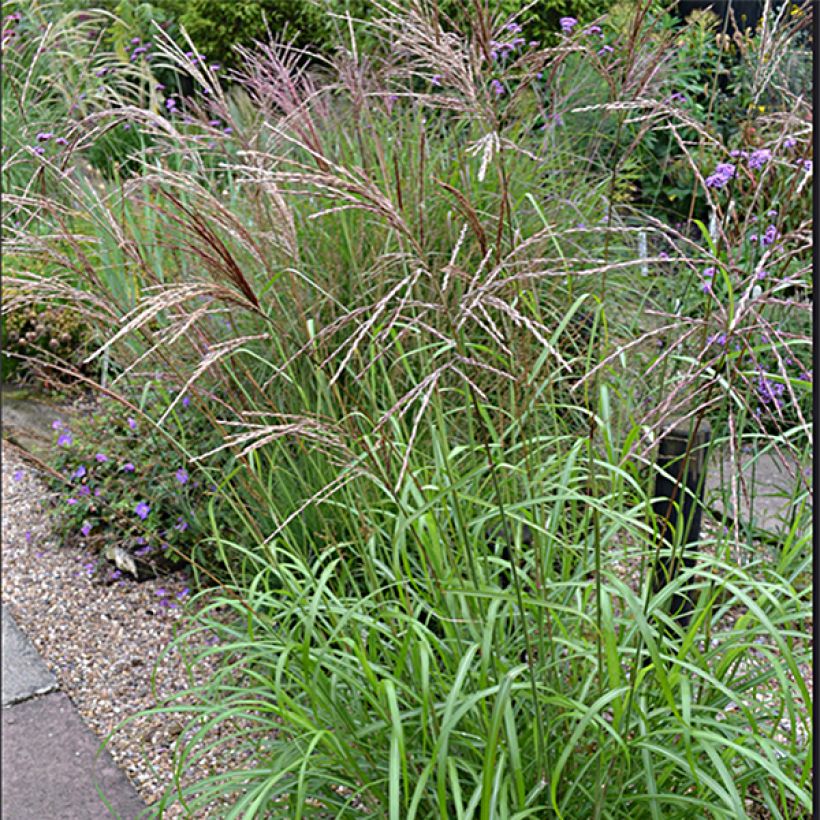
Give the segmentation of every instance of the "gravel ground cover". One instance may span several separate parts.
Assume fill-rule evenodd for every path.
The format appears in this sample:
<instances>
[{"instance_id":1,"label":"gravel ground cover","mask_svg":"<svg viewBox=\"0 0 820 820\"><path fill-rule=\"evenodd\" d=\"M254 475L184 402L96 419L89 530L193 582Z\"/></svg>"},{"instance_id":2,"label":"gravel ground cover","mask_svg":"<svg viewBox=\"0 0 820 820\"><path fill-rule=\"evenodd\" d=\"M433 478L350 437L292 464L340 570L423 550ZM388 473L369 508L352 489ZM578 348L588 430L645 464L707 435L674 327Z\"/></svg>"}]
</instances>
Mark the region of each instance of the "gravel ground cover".
<instances>
[{"instance_id":1,"label":"gravel ground cover","mask_svg":"<svg viewBox=\"0 0 820 820\"><path fill-rule=\"evenodd\" d=\"M37 476L4 442L2 464L2 601L34 644L90 728L102 740L125 718L156 705L161 699L186 687L186 669L175 650L164 653L175 632L189 593L184 574L136 583L122 578L108 584L92 578L93 556L77 548L62 547L55 542L46 512L47 491ZM146 802L153 805L171 780L172 747L183 726L159 715L135 718L113 735L108 749ZM184 813L177 809L166 811L164 817L182 817ZM198 666L198 677L207 673L206 668Z\"/></svg>"}]
</instances>

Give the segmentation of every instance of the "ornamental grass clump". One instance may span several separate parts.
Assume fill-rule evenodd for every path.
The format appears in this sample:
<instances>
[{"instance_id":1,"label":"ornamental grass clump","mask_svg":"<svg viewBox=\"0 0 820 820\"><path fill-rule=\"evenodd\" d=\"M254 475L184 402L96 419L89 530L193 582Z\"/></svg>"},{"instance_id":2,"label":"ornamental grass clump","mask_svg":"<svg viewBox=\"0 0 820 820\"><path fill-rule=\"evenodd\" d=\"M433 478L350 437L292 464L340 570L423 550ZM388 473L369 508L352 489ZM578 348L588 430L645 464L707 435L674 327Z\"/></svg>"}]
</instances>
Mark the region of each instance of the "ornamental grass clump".
<instances>
[{"instance_id":1,"label":"ornamental grass clump","mask_svg":"<svg viewBox=\"0 0 820 820\"><path fill-rule=\"evenodd\" d=\"M10 251L63 260L63 287L75 294L100 342L90 361L107 361L107 394L124 404L161 373L164 401L145 406L139 421L170 442L165 477L181 495L196 481L217 488L199 501L198 538L189 555L200 584L180 651L206 633L220 638L197 651L222 661L210 681L157 708L189 719L174 752L177 778L153 812L160 816L175 802L194 817L219 800L228 816L555 817L794 816L809 807L809 509L806 477L794 481L792 513L766 554L754 530L728 518L687 547L693 564L665 587L652 583L661 526L653 515L653 445L672 418L711 421L714 449L725 444L735 462L749 443L803 466L809 449L809 337L789 309L808 273L806 100L788 95L778 116L798 145L780 148L774 121L759 120L760 144L729 145L669 103L673 33L658 43L650 3L637 4L625 29L604 26L564 22L556 47L516 43L515 21L477 10L464 30L422 3L384 3L371 33L383 46L362 54L352 24L339 30L339 51L332 59L275 41L244 52L229 91L189 44L156 35L157 55L188 73L198 93L162 110L132 105L95 112L82 123L90 135L125 120L145 131L152 147L132 156L140 172L98 197L43 162L44 191L28 198L39 228L14 231ZM631 205L622 172L637 149L635 125L644 133L668 130L714 216L708 224L673 227ZM177 418L186 403L200 415L208 437L189 437ZM696 603L685 628L668 615L669 602L684 592ZM157 516L158 500L146 493L128 511L136 523ZM203 777L197 767L206 748L224 751L222 770ZM44 282L24 269L14 284L34 302ZM750 240L752 216L776 230L765 243ZM60 185L74 195L75 223L58 209ZM706 184L720 162L736 169L720 186ZM736 149L758 152L754 164L729 154Z\"/></svg>"}]
</instances>

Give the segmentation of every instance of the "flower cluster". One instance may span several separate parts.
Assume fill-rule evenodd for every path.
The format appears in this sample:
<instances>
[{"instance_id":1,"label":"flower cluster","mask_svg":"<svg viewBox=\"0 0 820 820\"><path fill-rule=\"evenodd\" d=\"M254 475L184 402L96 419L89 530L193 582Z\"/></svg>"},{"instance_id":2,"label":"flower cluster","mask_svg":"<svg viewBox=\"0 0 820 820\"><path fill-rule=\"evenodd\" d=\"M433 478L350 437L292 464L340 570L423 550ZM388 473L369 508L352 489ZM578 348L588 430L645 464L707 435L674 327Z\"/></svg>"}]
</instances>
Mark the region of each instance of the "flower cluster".
<instances>
[{"instance_id":1,"label":"flower cluster","mask_svg":"<svg viewBox=\"0 0 820 820\"><path fill-rule=\"evenodd\" d=\"M712 188L722 188L735 176L736 170L736 166L731 163L719 163L712 174L706 178L706 186Z\"/></svg>"}]
</instances>

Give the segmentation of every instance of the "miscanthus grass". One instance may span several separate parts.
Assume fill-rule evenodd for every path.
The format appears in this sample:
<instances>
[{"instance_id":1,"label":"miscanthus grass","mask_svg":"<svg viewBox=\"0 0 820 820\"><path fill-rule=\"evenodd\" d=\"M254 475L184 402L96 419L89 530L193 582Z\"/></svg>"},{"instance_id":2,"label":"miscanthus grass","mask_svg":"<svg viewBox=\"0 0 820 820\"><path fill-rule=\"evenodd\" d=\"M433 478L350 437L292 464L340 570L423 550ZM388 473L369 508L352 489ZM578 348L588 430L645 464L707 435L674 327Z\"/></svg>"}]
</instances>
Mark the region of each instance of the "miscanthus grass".
<instances>
[{"instance_id":1,"label":"miscanthus grass","mask_svg":"<svg viewBox=\"0 0 820 820\"><path fill-rule=\"evenodd\" d=\"M340 20L340 53L323 59L275 42L244 53L244 66L227 85L189 43L178 46L157 32L157 61L189 74L197 95L140 100L138 83L117 87L74 126L82 145L123 124L140 132L128 175L113 176L99 192L86 184L70 158L41 157L41 185L19 190L4 223L14 293L3 309L70 299L97 334L102 388L186 457L187 473L218 488L195 515L206 536L190 557L203 585L178 645L193 666L204 653L222 661L214 678L157 709L188 720L173 753L177 777L152 815L176 803L195 816L258 817L799 817L810 805L810 514L808 476L811 374L805 304L799 298L809 271L804 99L785 91L780 133L761 154L722 144L710 129L669 105L671 31L663 29L647 3L636 4L617 50L571 24L553 49L517 43L517 24L477 8L464 31L424 3L384 4L371 34L384 49L362 54L352 24ZM768 536L727 517L687 548L694 563L666 587L652 583L662 524L653 517L654 445L671 418L712 421L712 460L726 448L735 466L749 444L795 465L790 519ZM623 203L620 171L637 148L636 127L671 134L714 218L709 224L672 227ZM208 421L215 434L205 446L173 432L182 400ZM669 615L670 601L685 590L695 606L686 626ZM723 509L757 490L736 476L729 480ZM209 747L225 751L220 772L201 772L198 761ZM781 81L775 65L754 75L761 92ZM44 350L19 354L67 370ZM147 413L149 391L163 397L163 410ZM770 32L760 48L788 49Z\"/></svg>"}]
</instances>

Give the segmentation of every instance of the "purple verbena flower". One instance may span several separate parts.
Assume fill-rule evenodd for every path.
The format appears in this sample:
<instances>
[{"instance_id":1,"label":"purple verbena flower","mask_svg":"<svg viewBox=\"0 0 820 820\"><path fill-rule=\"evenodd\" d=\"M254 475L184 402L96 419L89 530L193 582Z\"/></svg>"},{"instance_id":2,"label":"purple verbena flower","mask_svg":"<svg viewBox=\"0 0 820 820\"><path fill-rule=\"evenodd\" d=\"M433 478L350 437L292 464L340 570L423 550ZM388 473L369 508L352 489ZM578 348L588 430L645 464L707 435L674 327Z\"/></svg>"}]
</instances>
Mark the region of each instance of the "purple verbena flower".
<instances>
[{"instance_id":1,"label":"purple verbena flower","mask_svg":"<svg viewBox=\"0 0 820 820\"><path fill-rule=\"evenodd\" d=\"M774 224L770 224L761 238L760 241L763 246L767 246L773 244L781 235Z\"/></svg>"},{"instance_id":2,"label":"purple verbena flower","mask_svg":"<svg viewBox=\"0 0 820 820\"><path fill-rule=\"evenodd\" d=\"M67 138L61 136L55 139L55 143L59 145L63 145L63 146L68 144L68 142Z\"/></svg>"},{"instance_id":3,"label":"purple verbena flower","mask_svg":"<svg viewBox=\"0 0 820 820\"><path fill-rule=\"evenodd\" d=\"M189 476L186 470L181 468L176 471L175 476L177 481L182 485L186 484L189 480Z\"/></svg>"},{"instance_id":4,"label":"purple verbena flower","mask_svg":"<svg viewBox=\"0 0 820 820\"><path fill-rule=\"evenodd\" d=\"M602 31L601 27L597 25L592 25L583 30L583 34L588 36L597 35L601 35Z\"/></svg>"},{"instance_id":5,"label":"purple verbena flower","mask_svg":"<svg viewBox=\"0 0 820 820\"><path fill-rule=\"evenodd\" d=\"M53 430L58 430L62 429L64 425L63 424L62 420L58 418L53 421L51 426Z\"/></svg>"},{"instance_id":6,"label":"purple verbena flower","mask_svg":"<svg viewBox=\"0 0 820 820\"><path fill-rule=\"evenodd\" d=\"M165 102L165 106L168 111L170 111L176 108L176 102L173 97L169 97Z\"/></svg>"},{"instance_id":7,"label":"purple verbena flower","mask_svg":"<svg viewBox=\"0 0 820 820\"><path fill-rule=\"evenodd\" d=\"M597 55L600 56L613 52L614 50L613 46L606 44L602 48L598 50Z\"/></svg>"},{"instance_id":8,"label":"purple verbena flower","mask_svg":"<svg viewBox=\"0 0 820 820\"><path fill-rule=\"evenodd\" d=\"M496 96L502 96L505 92L504 85L500 80L496 78L491 81L491 87Z\"/></svg>"},{"instance_id":9,"label":"purple verbena flower","mask_svg":"<svg viewBox=\"0 0 820 820\"><path fill-rule=\"evenodd\" d=\"M13 476L13 480L18 482L22 480L24 477L24 472L22 469L18 469L14 472Z\"/></svg>"},{"instance_id":10,"label":"purple verbena flower","mask_svg":"<svg viewBox=\"0 0 820 820\"><path fill-rule=\"evenodd\" d=\"M748 162L749 167L755 170L759 169L771 159L772 153L770 149L760 149L753 151L749 157Z\"/></svg>"},{"instance_id":11,"label":"purple verbena flower","mask_svg":"<svg viewBox=\"0 0 820 820\"><path fill-rule=\"evenodd\" d=\"M731 163L721 163L717 165L714 173L706 178L706 183L707 187L720 188L724 187L735 174L737 168Z\"/></svg>"},{"instance_id":12,"label":"purple verbena flower","mask_svg":"<svg viewBox=\"0 0 820 820\"><path fill-rule=\"evenodd\" d=\"M121 467L122 471L132 473L135 471L135 467L132 463L128 462Z\"/></svg>"},{"instance_id":13,"label":"purple verbena flower","mask_svg":"<svg viewBox=\"0 0 820 820\"><path fill-rule=\"evenodd\" d=\"M71 497L66 500L66 504L70 506L76 505L79 501L75 498Z\"/></svg>"},{"instance_id":14,"label":"purple verbena flower","mask_svg":"<svg viewBox=\"0 0 820 820\"><path fill-rule=\"evenodd\" d=\"M518 23L514 22L509 22L505 27L507 31L514 34L518 34L522 32L522 27Z\"/></svg>"},{"instance_id":15,"label":"purple verbena flower","mask_svg":"<svg viewBox=\"0 0 820 820\"><path fill-rule=\"evenodd\" d=\"M181 591L177 593L177 598L181 599L187 596L190 592L189 588L188 587L184 587Z\"/></svg>"},{"instance_id":16,"label":"purple verbena flower","mask_svg":"<svg viewBox=\"0 0 820 820\"><path fill-rule=\"evenodd\" d=\"M78 489L78 494L85 497L91 495L91 490L89 486L83 483Z\"/></svg>"},{"instance_id":17,"label":"purple verbena flower","mask_svg":"<svg viewBox=\"0 0 820 820\"><path fill-rule=\"evenodd\" d=\"M144 502L139 502L136 506L134 512L141 520L145 520L148 516L151 510L150 506Z\"/></svg>"},{"instance_id":18,"label":"purple verbena flower","mask_svg":"<svg viewBox=\"0 0 820 820\"><path fill-rule=\"evenodd\" d=\"M101 453L97 453L95 456L96 461L100 463L104 463L109 461L108 457L105 454Z\"/></svg>"},{"instance_id":19,"label":"purple verbena flower","mask_svg":"<svg viewBox=\"0 0 820 820\"><path fill-rule=\"evenodd\" d=\"M72 474L72 478L81 478L85 476L87 471L84 465L80 465Z\"/></svg>"},{"instance_id":20,"label":"purple verbena flower","mask_svg":"<svg viewBox=\"0 0 820 820\"><path fill-rule=\"evenodd\" d=\"M578 23L577 19L570 17L562 17L559 22L561 29L564 33L571 33L573 29Z\"/></svg>"},{"instance_id":21,"label":"purple verbena flower","mask_svg":"<svg viewBox=\"0 0 820 820\"><path fill-rule=\"evenodd\" d=\"M83 536L86 537L90 534L92 527L90 523L84 523L80 531Z\"/></svg>"},{"instance_id":22,"label":"purple verbena flower","mask_svg":"<svg viewBox=\"0 0 820 820\"><path fill-rule=\"evenodd\" d=\"M71 446L73 443L73 439L72 435L70 431L65 431L58 437L57 442L57 446Z\"/></svg>"},{"instance_id":23,"label":"purple verbena flower","mask_svg":"<svg viewBox=\"0 0 820 820\"><path fill-rule=\"evenodd\" d=\"M36 141L43 142L48 141L54 137L54 134L50 132L41 132L36 135Z\"/></svg>"},{"instance_id":24,"label":"purple verbena flower","mask_svg":"<svg viewBox=\"0 0 820 820\"><path fill-rule=\"evenodd\" d=\"M764 269L761 269L757 271L755 275L756 279L760 280L764 279L768 276L768 272Z\"/></svg>"},{"instance_id":25,"label":"purple verbena flower","mask_svg":"<svg viewBox=\"0 0 820 820\"><path fill-rule=\"evenodd\" d=\"M789 136L784 140L783 145L786 149L790 149L794 148L798 141L793 137Z\"/></svg>"},{"instance_id":26,"label":"purple verbena flower","mask_svg":"<svg viewBox=\"0 0 820 820\"><path fill-rule=\"evenodd\" d=\"M182 399L181 403L184 408L187 408L190 404L190 398L186 396Z\"/></svg>"},{"instance_id":27,"label":"purple verbena flower","mask_svg":"<svg viewBox=\"0 0 820 820\"><path fill-rule=\"evenodd\" d=\"M762 371L758 375L757 390L760 401L765 405L772 404L778 409L782 407L782 398L785 388L783 384L771 381Z\"/></svg>"},{"instance_id":28,"label":"purple verbena flower","mask_svg":"<svg viewBox=\"0 0 820 820\"><path fill-rule=\"evenodd\" d=\"M173 528L178 531L183 532L188 529L188 524L181 515L178 519L177 523Z\"/></svg>"},{"instance_id":29,"label":"purple verbena flower","mask_svg":"<svg viewBox=\"0 0 820 820\"><path fill-rule=\"evenodd\" d=\"M128 417L127 420L128 427L133 431L137 429L137 424L135 420L131 417Z\"/></svg>"}]
</instances>

